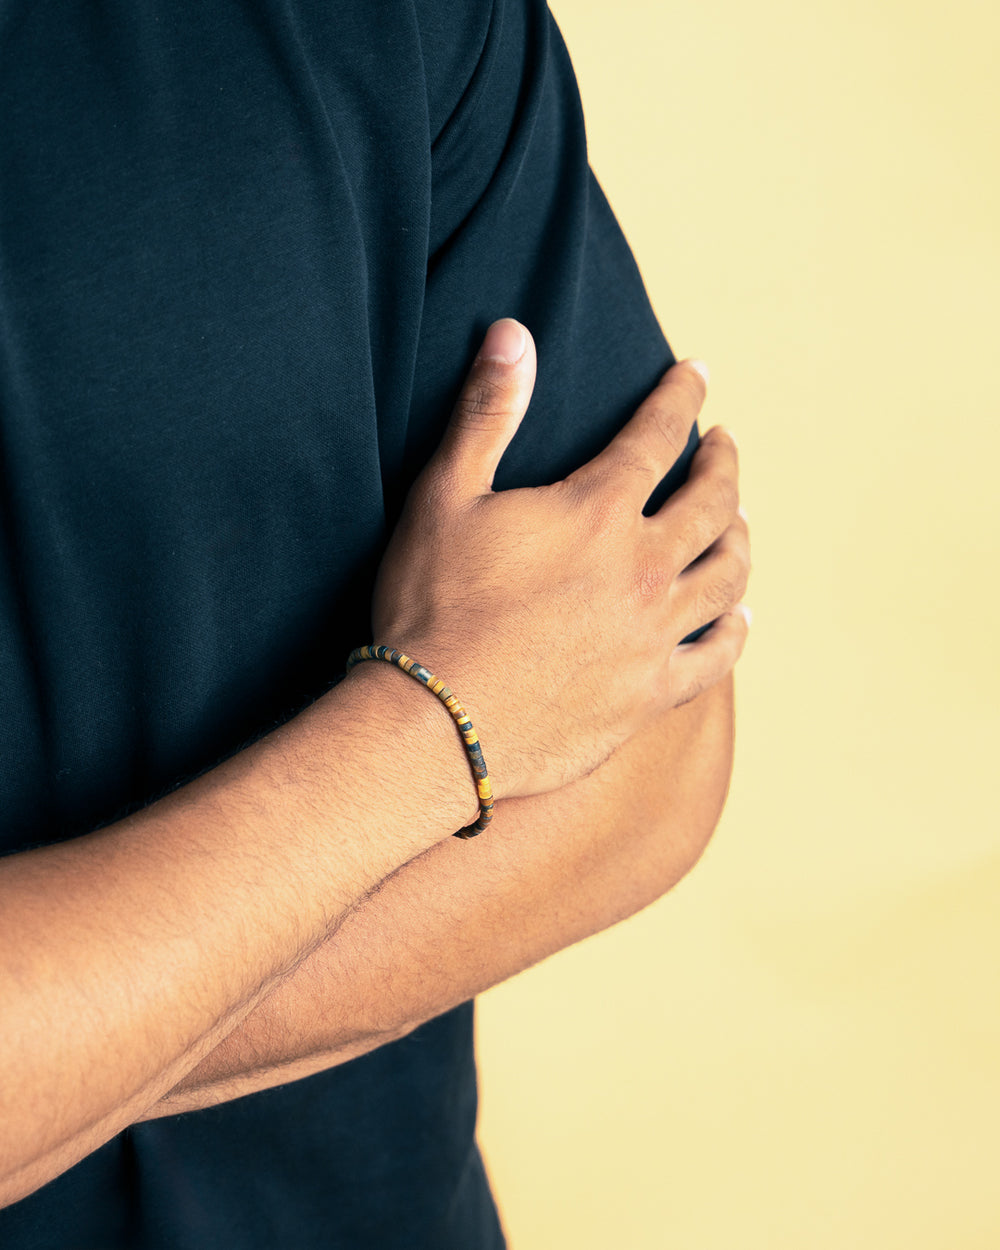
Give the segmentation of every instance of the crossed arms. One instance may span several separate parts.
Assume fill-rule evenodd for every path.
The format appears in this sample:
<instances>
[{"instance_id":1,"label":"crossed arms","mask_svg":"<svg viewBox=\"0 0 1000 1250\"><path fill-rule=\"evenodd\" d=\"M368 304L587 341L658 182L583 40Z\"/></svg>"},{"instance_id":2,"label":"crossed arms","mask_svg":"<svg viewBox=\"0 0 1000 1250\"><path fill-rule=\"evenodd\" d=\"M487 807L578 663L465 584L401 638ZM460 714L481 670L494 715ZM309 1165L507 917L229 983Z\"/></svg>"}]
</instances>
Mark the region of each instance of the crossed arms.
<instances>
[{"instance_id":1,"label":"crossed arms","mask_svg":"<svg viewBox=\"0 0 1000 1250\"><path fill-rule=\"evenodd\" d=\"M746 524L737 514L735 449L723 430L704 436L688 482L651 518L640 517L641 504L684 444L704 391L694 369L676 366L606 450L565 482L523 491L491 492L493 472L526 406L534 368L531 354L519 363L484 355L474 368L438 453L420 478L383 562L372 614L377 636L394 638L467 691L499 778L497 817L480 843L456 845L448 835L475 817L475 792L446 711L414 683L386 665L365 665L292 722L167 798L97 834L7 858L0 872L0 984L6 1026L0 1038L0 1067L20 1077L0 1090L0 1202L16 1202L139 1118L197 1108L309 1074L371 1049L565 945L628 915L667 890L697 860L724 803L732 752L732 668L745 640L746 620L734 609L749 570ZM522 707L499 701L477 646L520 660ZM555 707L562 735L555 749L541 750L520 728ZM565 680L582 648L616 675L613 683ZM387 761L400 755L411 762L412 790L386 795ZM540 634L566 648L526 657L522 639ZM481 628L458 634L453 621L474 621L473 603L484 613ZM676 642L712 619L716 624L695 644ZM458 584L470 598L458 610L449 598Z\"/></svg>"}]
</instances>

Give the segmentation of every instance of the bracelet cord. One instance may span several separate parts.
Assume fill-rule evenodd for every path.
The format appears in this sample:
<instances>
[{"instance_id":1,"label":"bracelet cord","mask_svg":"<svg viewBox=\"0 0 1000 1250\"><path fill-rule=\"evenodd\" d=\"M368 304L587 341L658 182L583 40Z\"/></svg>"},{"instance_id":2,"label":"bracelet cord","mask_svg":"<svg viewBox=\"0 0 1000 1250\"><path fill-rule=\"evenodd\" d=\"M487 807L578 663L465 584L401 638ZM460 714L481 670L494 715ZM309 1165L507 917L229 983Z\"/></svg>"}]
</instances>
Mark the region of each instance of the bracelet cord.
<instances>
[{"instance_id":1,"label":"bracelet cord","mask_svg":"<svg viewBox=\"0 0 1000 1250\"><path fill-rule=\"evenodd\" d=\"M463 839L475 837L485 829L492 819L494 804L492 787L477 734L465 710L448 687L425 667L403 653L387 646L370 644L357 648L351 652L346 663L346 672L364 660L381 660L391 663L422 683L444 703L460 731L474 776L480 807L480 815L474 823L455 832L454 836Z\"/></svg>"}]
</instances>

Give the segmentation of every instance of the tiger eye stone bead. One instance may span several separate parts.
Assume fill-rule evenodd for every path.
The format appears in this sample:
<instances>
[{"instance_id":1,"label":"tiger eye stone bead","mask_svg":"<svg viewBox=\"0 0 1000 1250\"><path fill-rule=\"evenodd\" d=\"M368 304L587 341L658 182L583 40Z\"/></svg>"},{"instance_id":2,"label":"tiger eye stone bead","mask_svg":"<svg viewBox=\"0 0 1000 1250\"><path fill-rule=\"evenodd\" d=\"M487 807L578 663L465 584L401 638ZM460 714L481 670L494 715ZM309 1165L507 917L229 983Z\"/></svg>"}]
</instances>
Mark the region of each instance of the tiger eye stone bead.
<instances>
[{"instance_id":1,"label":"tiger eye stone bead","mask_svg":"<svg viewBox=\"0 0 1000 1250\"><path fill-rule=\"evenodd\" d=\"M379 660L391 663L422 683L444 703L460 731L475 779L480 806L480 815L473 824L457 831L454 836L465 840L478 835L486 828L492 818L494 806L493 792L479 740L471 721L464 709L450 689L438 678L422 665L398 650L382 645L370 644L354 649L346 661L346 671L350 672L355 665L366 660Z\"/></svg>"}]
</instances>

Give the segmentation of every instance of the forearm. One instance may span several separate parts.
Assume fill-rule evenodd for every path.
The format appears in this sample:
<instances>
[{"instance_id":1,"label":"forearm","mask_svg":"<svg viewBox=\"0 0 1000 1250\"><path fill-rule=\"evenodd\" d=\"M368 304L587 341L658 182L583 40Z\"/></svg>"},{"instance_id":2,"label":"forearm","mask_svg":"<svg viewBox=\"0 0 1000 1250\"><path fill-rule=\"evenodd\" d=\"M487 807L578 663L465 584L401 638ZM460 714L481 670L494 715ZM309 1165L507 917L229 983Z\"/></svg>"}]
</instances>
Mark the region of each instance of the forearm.
<instances>
[{"instance_id":1,"label":"forearm","mask_svg":"<svg viewBox=\"0 0 1000 1250\"><path fill-rule=\"evenodd\" d=\"M731 675L692 702L667 713L627 743L592 775L549 795L502 801L487 835L467 846L440 843L388 879L235 1030L144 1119L199 1108L317 1072L370 1050L562 948L637 911L667 891L697 860L717 823L728 788L733 753L733 684Z\"/></svg>"},{"instance_id":2,"label":"forearm","mask_svg":"<svg viewBox=\"0 0 1000 1250\"><path fill-rule=\"evenodd\" d=\"M462 825L475 809L474 790L453 728L444 709L401 675L376 670L352 677L286 726L189 785L112 827L76 840L9 857L0 864L0 1070L17 1077L0 1083L0 1205L22 1196L120 1130L178 1081L385 876ZM420 782L402 797L385 783L400 749Z\"/></svg>"}]
</instances>

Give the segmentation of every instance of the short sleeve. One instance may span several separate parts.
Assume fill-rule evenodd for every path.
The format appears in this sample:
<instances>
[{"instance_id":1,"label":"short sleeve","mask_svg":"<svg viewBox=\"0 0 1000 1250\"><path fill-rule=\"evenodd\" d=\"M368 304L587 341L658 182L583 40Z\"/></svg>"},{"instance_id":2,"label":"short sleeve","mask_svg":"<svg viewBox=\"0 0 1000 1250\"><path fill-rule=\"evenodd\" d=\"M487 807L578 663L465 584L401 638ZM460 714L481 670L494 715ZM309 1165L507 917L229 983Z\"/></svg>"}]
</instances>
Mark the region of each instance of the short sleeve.
<instances>
[{"instance_id":1,"label":"short sleeve","mask_svg":"<svg viewBox=\"0 0 1000 1250\"><path fill-rule=\"evenodd\" d=\"M455 6L461 37L450 41L443 36L449 5L418 3L427 81L432 149L432 184L427 279L406 461L421 466L433 451L473 356L489 323L502 316L514 316L530 328L538 350L538 376L530 407L494 479L496 489L542 484L563 477L596 454L628 419L675 359L652 310L635 258L589 164L582 104L570 56L545 0L494 0ZM694 425L685 452L653 494L645 510L652 511L684 480L699 437Z\"/></svg>"}]
</instances>

